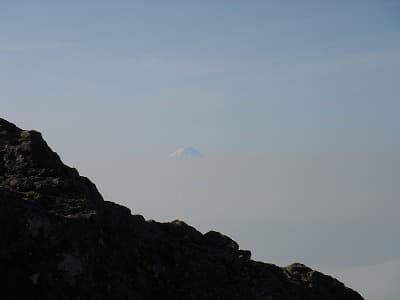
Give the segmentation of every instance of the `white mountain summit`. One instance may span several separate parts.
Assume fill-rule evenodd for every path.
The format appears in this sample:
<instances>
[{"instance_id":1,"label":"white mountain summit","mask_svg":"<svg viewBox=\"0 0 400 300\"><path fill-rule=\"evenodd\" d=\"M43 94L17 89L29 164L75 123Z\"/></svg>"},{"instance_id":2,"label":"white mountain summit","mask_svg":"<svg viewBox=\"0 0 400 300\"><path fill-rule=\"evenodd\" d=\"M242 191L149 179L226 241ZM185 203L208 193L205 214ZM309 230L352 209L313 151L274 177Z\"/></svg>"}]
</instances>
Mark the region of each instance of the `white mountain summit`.
<instances>
[{"instance_id":1,"label":"white mountain summit","mask_svg":"<svg viewBox=\"0 0 400 300\"><path fill-rule=\"evenodd\" d=\"M169 155L170 158L183 159L195 159L202 158L203 156L201 153L194 148L192 147L184 147L177 149L177 150Z\"/></svg>"}]
</instances>

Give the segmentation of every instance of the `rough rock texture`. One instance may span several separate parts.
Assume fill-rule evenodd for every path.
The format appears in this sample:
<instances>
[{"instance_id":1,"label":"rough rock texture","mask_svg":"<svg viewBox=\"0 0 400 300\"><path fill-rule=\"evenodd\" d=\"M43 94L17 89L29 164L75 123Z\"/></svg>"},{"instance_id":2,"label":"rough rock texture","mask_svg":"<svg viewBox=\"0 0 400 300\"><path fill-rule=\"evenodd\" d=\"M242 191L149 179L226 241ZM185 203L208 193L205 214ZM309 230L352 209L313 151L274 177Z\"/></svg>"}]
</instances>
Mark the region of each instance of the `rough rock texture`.
<instances>
[{"instance_id":1,"label":"rough rock texture","mask_svg":"<svg viewBox=\"0 0 400 300\"><path fill-rule=\"evenodd\" d=\"M140 215L132 215L129 209L102 199L94 184L75 170L64 165L57 154L51 150L38 132L22 130L0 118L0 291L1 299L146 299L288 299L329 299L353 300L362 299L360 295L333 278L311 269L301 264L294 264L284 268L251 260L250 251L240 250L238 244L226 236L214 231L203 234L181 221L166 223L147 221Z\"/></svg>"}]
</instances>

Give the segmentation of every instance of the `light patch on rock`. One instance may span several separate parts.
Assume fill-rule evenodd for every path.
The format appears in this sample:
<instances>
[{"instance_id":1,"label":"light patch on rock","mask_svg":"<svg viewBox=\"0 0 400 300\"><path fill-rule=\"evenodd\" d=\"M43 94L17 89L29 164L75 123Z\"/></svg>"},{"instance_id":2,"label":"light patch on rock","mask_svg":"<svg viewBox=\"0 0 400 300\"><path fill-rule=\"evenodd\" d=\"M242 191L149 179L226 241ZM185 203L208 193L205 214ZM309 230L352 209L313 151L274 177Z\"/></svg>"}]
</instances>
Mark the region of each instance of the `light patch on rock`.
<instances>
[{"instance_id":1,"label":"light patch on rock","mask_svg":"<svg viewBox=\"0 0 400 300\"><path fill-rule=\"evenodd\" d=\"M36 285L39 279L40 275L40 273L35 273L33 274L29 277L33 284Z\"/></svg>"},{"instance_id":2,"label":"light patch on rock","mask_svg":"<svg viewBox=\"0 0 400 300\"><path fill-rule=\"evenodd\" d=\"M71 254L64 254L64 258L63 259L58 265L58 269L64 272L64 276L70 285L75 285L75 276L81 274L83 269L82 264L79 258Z\"/></svg>"}]
</instances>

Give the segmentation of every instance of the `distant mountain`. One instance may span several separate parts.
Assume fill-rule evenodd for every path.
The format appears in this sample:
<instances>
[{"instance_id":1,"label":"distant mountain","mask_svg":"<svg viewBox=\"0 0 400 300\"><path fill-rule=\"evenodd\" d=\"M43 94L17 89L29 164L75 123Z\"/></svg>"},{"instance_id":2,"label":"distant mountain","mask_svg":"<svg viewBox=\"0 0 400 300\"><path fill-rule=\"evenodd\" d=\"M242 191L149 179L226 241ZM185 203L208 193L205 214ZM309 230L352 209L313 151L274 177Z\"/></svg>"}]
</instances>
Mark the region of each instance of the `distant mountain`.
<instances>
[{"instance_id":1,"label":"distant mountain","mask_svg":"<svg viewBox=\"0 0 400 300\"><path fill-rule=\"evenodd\" d=\"M177 149L177 150L169 155L170 158L183 159L195 159L202 158L203 156L201 153L194 148L192 147L184 147Z\"/></svg>"}]
</instances>

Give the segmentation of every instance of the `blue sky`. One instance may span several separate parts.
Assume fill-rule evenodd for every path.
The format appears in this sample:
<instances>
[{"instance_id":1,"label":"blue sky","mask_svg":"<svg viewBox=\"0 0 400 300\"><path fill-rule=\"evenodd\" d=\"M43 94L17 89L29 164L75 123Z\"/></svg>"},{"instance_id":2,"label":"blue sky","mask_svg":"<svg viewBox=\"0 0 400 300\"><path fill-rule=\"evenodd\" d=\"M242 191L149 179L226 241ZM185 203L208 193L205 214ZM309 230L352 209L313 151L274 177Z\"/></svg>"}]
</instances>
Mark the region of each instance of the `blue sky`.
<instances>
[{"instance_id":1,"label":"blue sky","mask_svg":"<svg viewBox=\"0 0 400 300\"><path fill-rule=\"evenodd\" d=\"M66 134L71 131L83 131L79 142L91 152L92 148L98 148L96 132L108 135L116 145L128 134L135 138L133 142L118 145L130 151L154 151L169 152L180 146L193 145L207 152L242 151L288 151L398 149L400 124L398 120L400 83L400 7L398 1L301 1L208 1L9 1L2 1L0 5L0 83L3 115L29 127L42 128L59 144L58 133ZM92 132L93 141L84 138Z\"/></svg>"}]
</instances>

